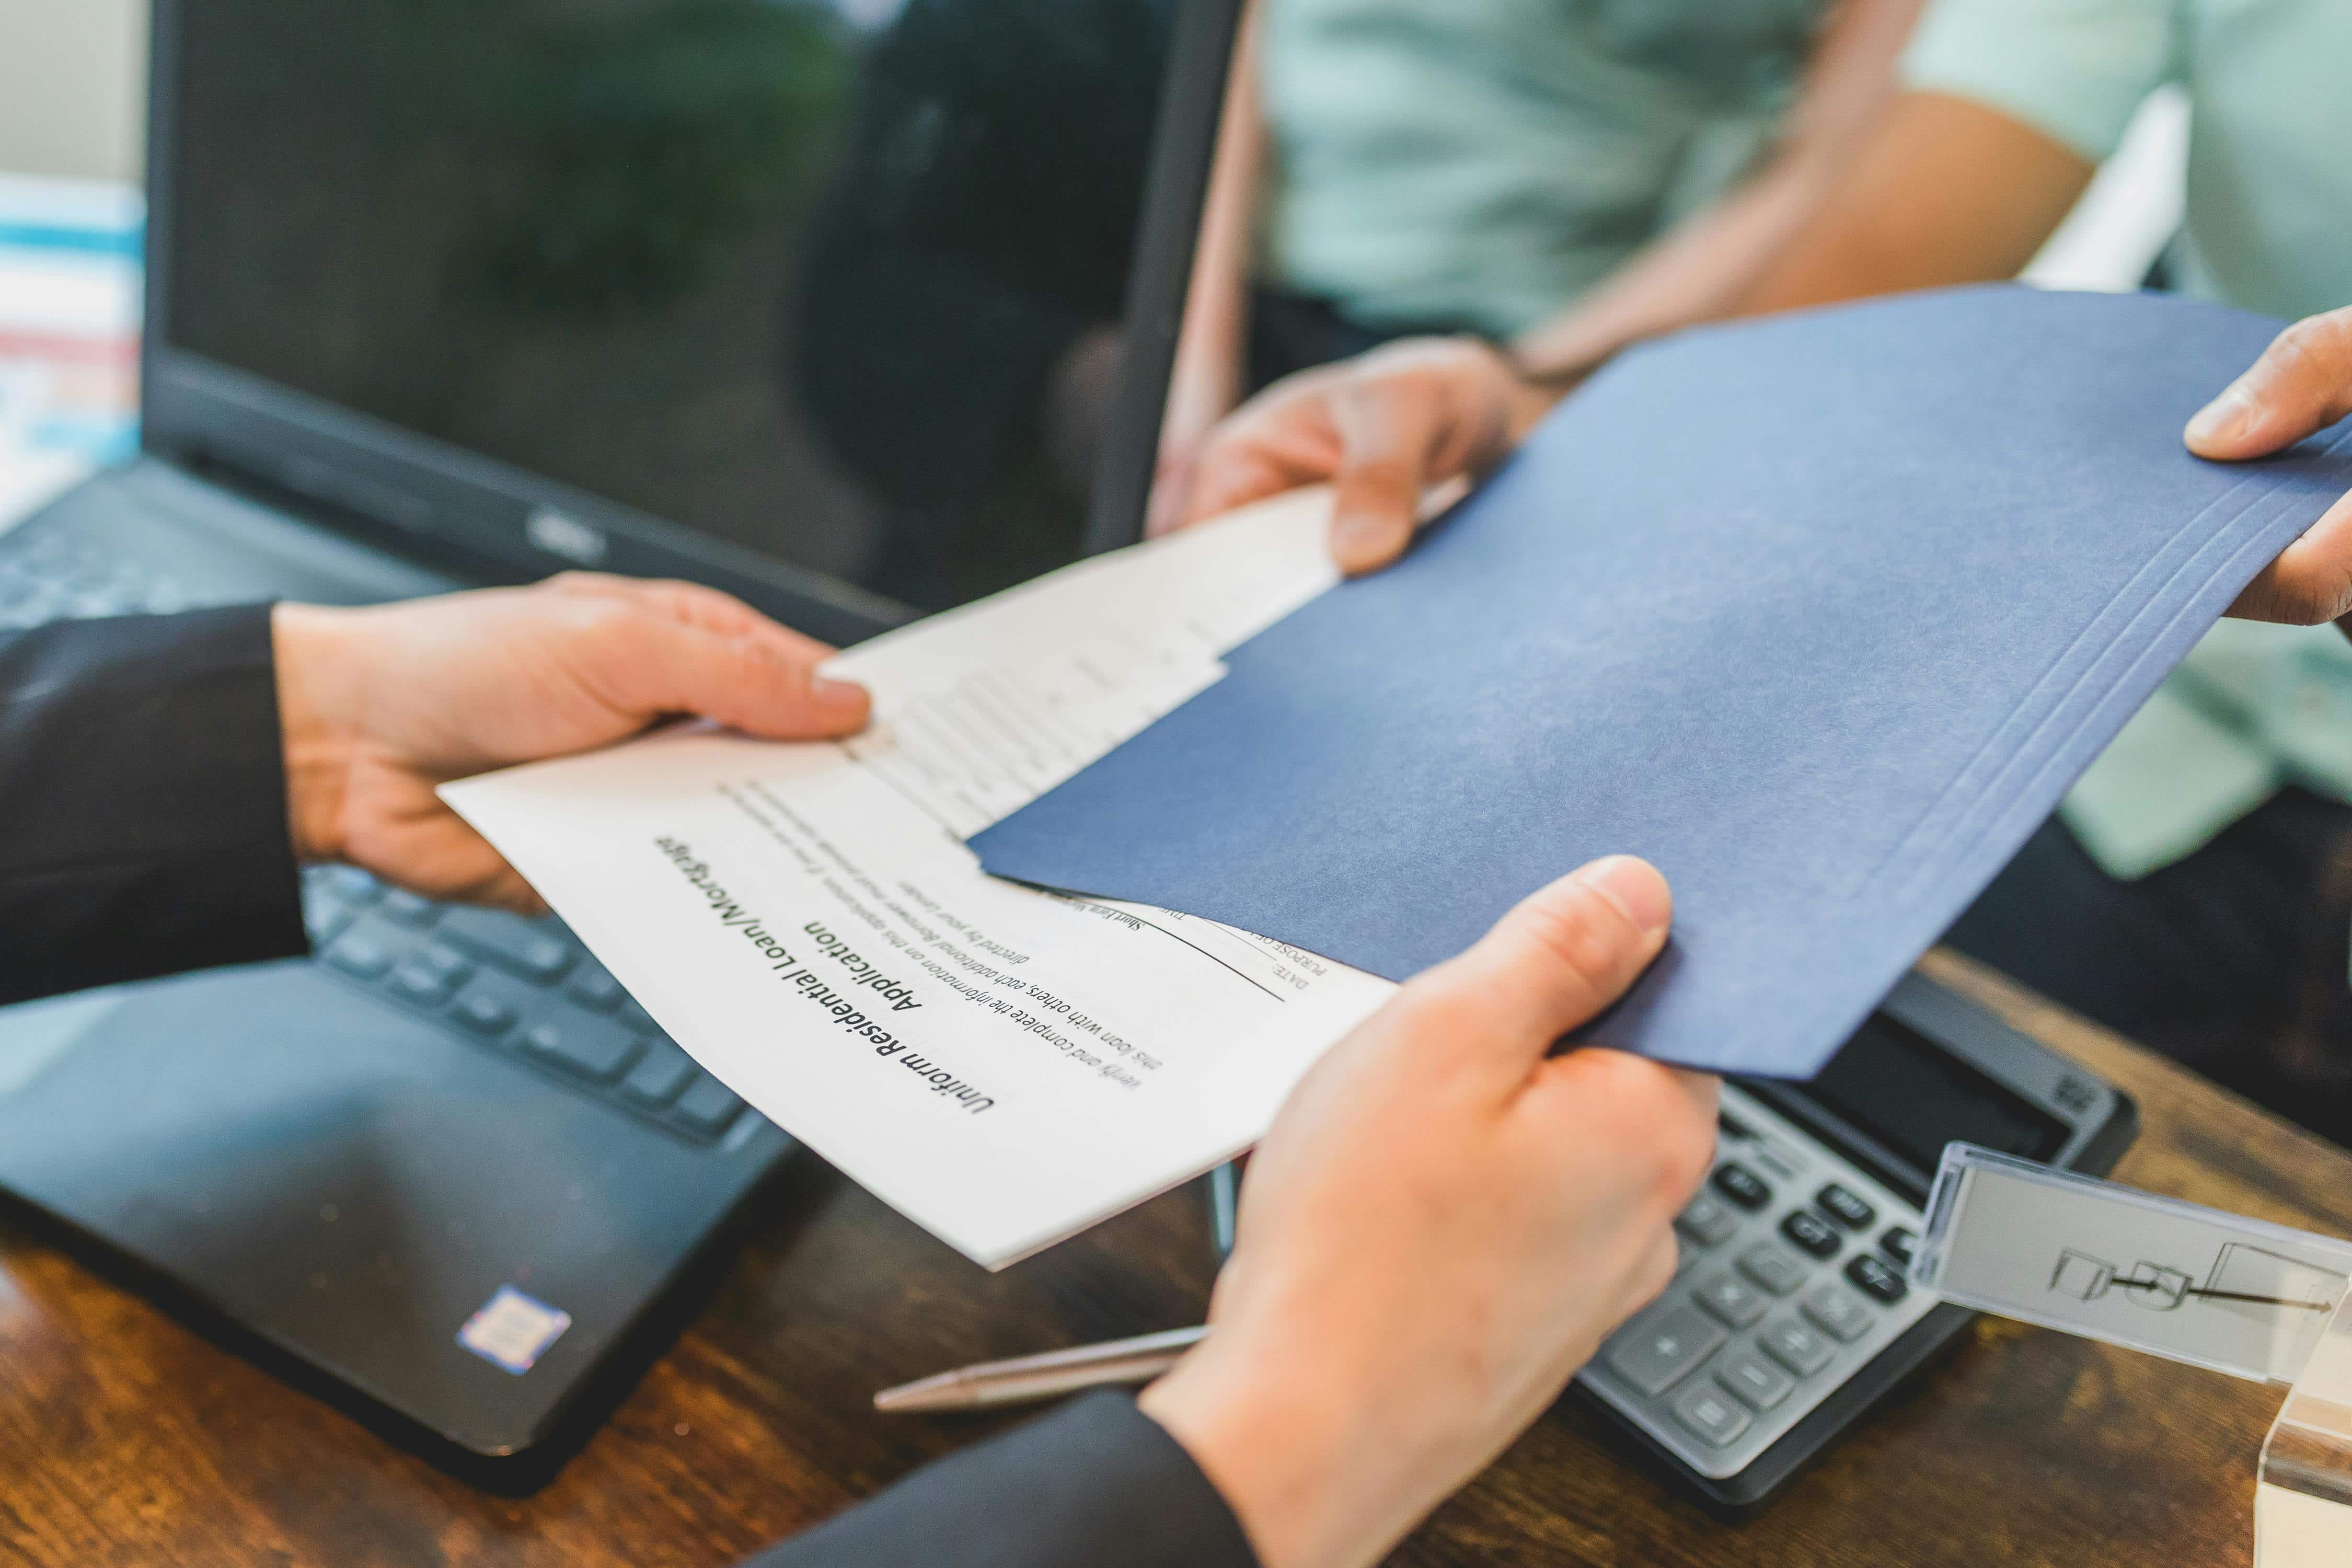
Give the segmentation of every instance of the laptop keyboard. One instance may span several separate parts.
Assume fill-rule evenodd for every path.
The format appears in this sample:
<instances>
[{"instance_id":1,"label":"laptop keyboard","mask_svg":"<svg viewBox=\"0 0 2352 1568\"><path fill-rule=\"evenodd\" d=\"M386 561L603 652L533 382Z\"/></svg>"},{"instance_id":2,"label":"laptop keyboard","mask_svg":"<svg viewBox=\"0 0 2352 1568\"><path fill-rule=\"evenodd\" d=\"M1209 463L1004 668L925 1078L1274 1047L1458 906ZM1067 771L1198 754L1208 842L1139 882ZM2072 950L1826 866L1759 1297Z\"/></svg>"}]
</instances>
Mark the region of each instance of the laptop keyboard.
<instances>
[{"instance_id":1,"label":"laptop keyboard","mask_svg":"<svg viewBox=\"0 0 2352 1568\"><path fill-rule=\"evenodd\" d=\"M747 1114L741 1100L695 1065L561 922L436 902L385 885L355 867L312 867L304 874L304 918L319 961L329 973L686 1140L714 1143ZM103 558L56 532L13 540L0 554L0 633L50 622L194 608L201 597L168 579L122 560Z\"/></svg>"},{"instance_id":2,"label":"laptop keyboard","mask_svg":"<svg viewBox=\"0 0 2352 1568\"><path fill-rule=\"evenodd\" d=\"M0 631L23 629L55 620L92 618L140 613L165 614L194 607L193 598L182 586L119 560L108 560L78 547L63 535L50 531L18 542L0 557Z\"/></svg>"},{"instance_id":3,"label":"laptop keyboard","mask_svg":"<svg viewBox=\"0 0 2352 1568\"><path fill-rule=\"evenodd\" d=\"M498 910L439 903L385 885L357 868L330 865L305 873L304 918L320 961L331 973L360 987L689 1139L712 1142L725 1135L743 1112L743 1101L694 1063L561 922L550 918L530 921Z\"/></svg>"}]
</instances>

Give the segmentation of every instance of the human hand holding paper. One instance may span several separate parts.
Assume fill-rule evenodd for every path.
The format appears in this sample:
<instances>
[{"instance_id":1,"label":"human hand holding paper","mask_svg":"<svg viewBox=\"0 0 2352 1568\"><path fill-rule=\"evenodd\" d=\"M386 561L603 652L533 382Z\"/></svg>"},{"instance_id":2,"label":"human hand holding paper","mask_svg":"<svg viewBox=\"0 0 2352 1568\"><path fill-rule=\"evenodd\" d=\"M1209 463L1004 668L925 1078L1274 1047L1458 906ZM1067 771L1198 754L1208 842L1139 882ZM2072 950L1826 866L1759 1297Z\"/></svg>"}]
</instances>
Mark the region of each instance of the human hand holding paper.
<instances>
[{"instance_id":1,"label":"human hand holding paper","mask_svg":"<svg viewBox=\"0 0 2352 1568\"><path fill-rule=\"evenodd\" d=\"M1153 534L1188 527L1298 487L1331 480L1336 492L1329 546L1336 563L1349 576L1381 569L1402 554L1419 523L1434 513L1424 500L1433 488L1480 477L1508 455L1549 409L1554 395L1524 381L1500 352L1472 338L1408 339L1340 363L1302 372L1269 387L1210 433L1192 456L1164 479L1154 500Z\"/></svg>"},{"instance_id":2,"label":"human hand holding paper","mask_svg":"<svg viewBox=\"0 0 2352 1568\"><path fill-rule=\"evenodd\" d=\"M2231 461L2269 457L2352 415L2352 307L2300 321L2282 333L2250 369L2191 420L2184 435L2189 449L2203 458ZM2239 618L2311 625L2352 616L2352 494L2347 494L2255 578L2230 609Z\"/></svg>"},{"instance_id":3,"label":"human hand holding paper","mask_svg":"<svg viewBox=\"0 0 2352 1568\"><path fill-rule=\"evenodd\" d=\"M1550 1054L1557 1038L1612 1003L1664 946L1671 905L1664 878L1641 860L1612 856L1559 880L1525 900L1469 951L1423 974L1322 1058L1289 1097L1251 1165L1234 1250L1211 1302L1212 1336L1141 1397L1142 1407L1179 1438L1233 1504L1266 1568L1354 1568L1371 1562L1542 1413L1609 1331L1663 1289L1675 1265L1672 1221L1706 1170L1714 1143L1716 1081L1602 1049Z\"/></svg>"},{"instance_id":4,"label":"human hand holding paper","mask_svg":"<svg viewBox=\"0 0 2352 1568\"><path fill-rule=\"evenodd\" d=\"M350 860L415 891L533 911L542 907L531 888L434 793L441 783L504 765L588 751L634 734L665 717L692 713L770 740L804 740L843 735L864 726L870 704L861 687L816 676L830 647L782 627L730 595L696 584L571 573L530 588L488 590L357 610L281 605L273 618L291 829L301 858Z\"/></svg>"}]
</instances>

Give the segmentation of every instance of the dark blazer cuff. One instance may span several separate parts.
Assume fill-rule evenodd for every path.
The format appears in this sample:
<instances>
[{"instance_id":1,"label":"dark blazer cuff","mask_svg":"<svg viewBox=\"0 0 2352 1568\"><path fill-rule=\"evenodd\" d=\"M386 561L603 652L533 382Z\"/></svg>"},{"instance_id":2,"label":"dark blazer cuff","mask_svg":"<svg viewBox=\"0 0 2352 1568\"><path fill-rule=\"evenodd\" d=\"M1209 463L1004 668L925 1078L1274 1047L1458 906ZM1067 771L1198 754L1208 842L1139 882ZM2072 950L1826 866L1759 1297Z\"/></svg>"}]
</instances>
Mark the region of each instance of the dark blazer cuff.
<instances>
[{"instance_id":1,"label":"dark blazer cuff","mask_svg":"<svg viewBox=\"0 0 2352 1568\"><path fill-rule=\"evenodd\" d=\"M828 1522L745 1564L743 1568L814 1568L853 1563L864 1568L1257 1568L1257 1559L1231 1508L1182 1447L1125 1395L1102 1392L1076 1401L1054 1414L932 1465Z\"/></svg>"},{"instance_id":2,"label":"dark blazer cuff","mask_svg":"<svg viewBox=\"0 0 2352 1568\"><path fill-rule=\"evenodd\" d=\"M295 955L307 950L289 834L268 605L251 605L170 616L59 623L0 640L0 911L9 942L0 966L0 1001L207 966Z\"/></svg>"}]
</instances>

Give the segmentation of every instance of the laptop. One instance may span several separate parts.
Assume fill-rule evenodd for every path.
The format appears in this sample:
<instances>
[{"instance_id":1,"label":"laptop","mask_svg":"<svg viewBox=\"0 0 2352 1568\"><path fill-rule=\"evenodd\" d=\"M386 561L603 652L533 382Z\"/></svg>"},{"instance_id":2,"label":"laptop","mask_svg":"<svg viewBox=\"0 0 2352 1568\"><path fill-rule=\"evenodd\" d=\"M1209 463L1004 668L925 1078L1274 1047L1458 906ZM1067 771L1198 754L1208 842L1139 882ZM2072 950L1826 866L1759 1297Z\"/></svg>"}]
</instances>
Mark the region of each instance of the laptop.
<instances>
[{"instance_id":1,"label":"laptop","mask_svg":"<svg viewBox=\"0 0 2352 1568\"><path fill-rule=\"evenodd\" d=\"M142 448L0 538L0 626L281 597L349 605L534 578L570 566L690 578L732 591L793 626L845 644L1139 534L1238 0L520 0L445 6L378 0L158 0L154 8ZM693 1064L559 923L429 902L341 866L305 873L312 957L72 995L0 1011L0 1189L209 1332L444 1462L490 1474L567 1451L679 1321L734 1216L786 1171L792 1142Z\"/></svg>"}]
</instances>

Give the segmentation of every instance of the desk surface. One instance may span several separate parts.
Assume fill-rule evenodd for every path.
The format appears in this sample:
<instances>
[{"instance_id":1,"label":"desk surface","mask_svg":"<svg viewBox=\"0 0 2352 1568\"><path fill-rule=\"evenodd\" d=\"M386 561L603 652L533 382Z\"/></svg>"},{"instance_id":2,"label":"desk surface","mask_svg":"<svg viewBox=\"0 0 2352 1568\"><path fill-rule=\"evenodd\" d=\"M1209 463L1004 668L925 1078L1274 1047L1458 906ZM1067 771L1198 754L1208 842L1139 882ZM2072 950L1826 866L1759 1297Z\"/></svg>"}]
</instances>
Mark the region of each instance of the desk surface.
<instances>
[{"instance_id":1,"label":"desk surface","mask_svg":"<svg viewBox=\"0 0 2352 1568\"><path fill-rule=\"evenodd\" d=\"M549 1488L521 1501L472 1491L209 1343L59 1253L38 1233L0 1220L0 1564L174 1565L716 1565L823 1517L995 1423L877 1417L867 1405L874 1389L963 1362L1199 1321L1210 1272L1196 1198L1177 1194L996 1278L971 1268L835 1175L810 1169L761 1222L697 1321ZM1671 1497L1617 1456L1592 1416L1563 1405L1400 1550L1395 1562L1790 1566L2247 1563L2253 1456L2280 1396L2273 1391L2011 1325L1985 1321L1753 1522L1726 1528ZM1928 967L2132 1091L2145 1129L2117 1173L2136 1185L2352 1236L2352 1157L1940 954Z\"/></svg>"}]
</instances>

